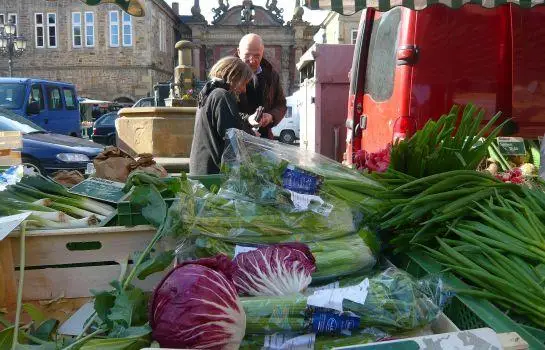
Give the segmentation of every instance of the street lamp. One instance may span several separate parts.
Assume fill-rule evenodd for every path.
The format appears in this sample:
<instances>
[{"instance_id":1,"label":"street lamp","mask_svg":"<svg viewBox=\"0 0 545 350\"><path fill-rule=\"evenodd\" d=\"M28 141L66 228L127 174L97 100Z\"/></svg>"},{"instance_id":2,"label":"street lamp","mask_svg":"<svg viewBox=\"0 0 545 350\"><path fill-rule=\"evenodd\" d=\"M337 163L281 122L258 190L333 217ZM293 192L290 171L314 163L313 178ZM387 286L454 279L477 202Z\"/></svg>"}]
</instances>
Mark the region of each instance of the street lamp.
<instances>
[{"instance_id":1,"label":"street lamp","mask_svg":"<svg viewBox=\"0 0 545 350\"><path fill-rule=\"evenodd\" d=\"M26 49L27 41L23 36L16 36L16 27L11 18L6 25L0 25L0 56L8 56L9 68L9 76L12 77L13 65L13 57L20 57Z\"/></svg>"}]
</instances>

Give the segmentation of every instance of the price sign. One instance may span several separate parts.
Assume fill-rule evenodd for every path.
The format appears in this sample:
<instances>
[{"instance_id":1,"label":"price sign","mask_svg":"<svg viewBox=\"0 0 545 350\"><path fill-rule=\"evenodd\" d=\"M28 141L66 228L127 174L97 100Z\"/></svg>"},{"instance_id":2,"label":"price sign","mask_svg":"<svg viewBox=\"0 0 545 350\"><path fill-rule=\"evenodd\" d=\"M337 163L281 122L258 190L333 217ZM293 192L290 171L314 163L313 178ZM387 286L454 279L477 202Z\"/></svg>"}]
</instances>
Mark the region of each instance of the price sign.
<instances>
[{"instance_id":1,"label":"price sign","mask_svg":"<svg viewBox=\"0 0 545 350\"><path fill-rule=\"evenodd\" d=\"M117 182L99 178L89 178L72 187L69 192L95 199L101 200L112 203L117 203L129 195L121 191L125 184L123 183Z\"/></svg>"},{"instance_id":2,"label":"price sign","mask_svg":"<svg viewBox=\"0 0 545 350\"><path fill-rule=\"evenodd\" d=\"M521 155L525 155L526 151L524 141L524 139L520 137L499 137L497 138L500 151L503 155L510 155L514 156Z\"/></svg>"}]
</instances>

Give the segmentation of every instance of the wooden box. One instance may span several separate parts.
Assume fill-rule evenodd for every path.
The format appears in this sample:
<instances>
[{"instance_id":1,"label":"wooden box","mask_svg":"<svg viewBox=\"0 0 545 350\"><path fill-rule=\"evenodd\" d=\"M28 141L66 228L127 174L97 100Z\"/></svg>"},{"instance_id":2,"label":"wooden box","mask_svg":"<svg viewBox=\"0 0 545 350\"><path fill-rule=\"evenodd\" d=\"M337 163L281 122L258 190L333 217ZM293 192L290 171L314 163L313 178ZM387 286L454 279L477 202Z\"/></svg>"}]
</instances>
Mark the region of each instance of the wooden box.
<instances>
[{"instance_id":1,"label":"wooden box","mask_svg":"<svg viewBox=\"0 0 545 350\"><path fill-rule=\"evenodd\" d=\"M90 289L100 290L111 289L108 283L119 278L123 265L130 264L129 257L132 253L144 250L157 230L151 226L143 225L132 227L107 227L78 229L44 230L26 231L26 252L23 300L50 300L58 298L78 298L92 296ZM19 233L15 232L0 242L0 307L11 309L16 301L17 286L19 277L20 245ZM143 281L134 278L133 283L145 290L152 290L155 284L159 282L162 274L153 274Z\"/></svg>"}]
</instances>

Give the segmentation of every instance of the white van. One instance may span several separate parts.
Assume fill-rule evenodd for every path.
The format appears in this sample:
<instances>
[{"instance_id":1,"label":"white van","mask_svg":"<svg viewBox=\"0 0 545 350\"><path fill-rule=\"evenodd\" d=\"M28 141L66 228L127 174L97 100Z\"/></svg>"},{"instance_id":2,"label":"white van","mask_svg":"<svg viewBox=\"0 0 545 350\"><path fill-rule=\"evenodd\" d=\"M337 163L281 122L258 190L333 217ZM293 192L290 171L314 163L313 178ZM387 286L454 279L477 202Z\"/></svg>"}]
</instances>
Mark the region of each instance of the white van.
<instances>
[{"instance_id":1,"label":"white van","mask_svg":"<svg viewBox=\"0 0 545 350\"><path fill-rule=\"evenodd\" d=\"M296 96L286 96L287 106L287 110L286 114L281 122L276 126L272 130L274 137L285 143L292 144L299 139L300 135L300 121L299 114L297 106L297 101Z\"/></svg>"}]
</instances>

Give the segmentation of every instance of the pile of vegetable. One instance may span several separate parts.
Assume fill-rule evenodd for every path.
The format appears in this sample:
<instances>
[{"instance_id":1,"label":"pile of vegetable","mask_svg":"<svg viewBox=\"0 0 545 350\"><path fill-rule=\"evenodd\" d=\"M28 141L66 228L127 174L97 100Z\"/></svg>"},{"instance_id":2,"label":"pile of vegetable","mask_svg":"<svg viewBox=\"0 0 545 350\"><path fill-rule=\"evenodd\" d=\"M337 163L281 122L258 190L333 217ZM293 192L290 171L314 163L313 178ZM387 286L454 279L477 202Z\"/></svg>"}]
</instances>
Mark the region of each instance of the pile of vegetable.
<instances>
[{"instance_id":1,"label":"pile of vegetable","mask_svg":"<svg viewBox=\"0 0 545 350\"><path fill-rule=\"evenodd\" d=\"M103 203L70 192L63 186L50 179L38 174L26 175L21 175L17 180L5 185L0 193L0 215L5 216L26 213L31 213L26 224L31 228L53 229L70 228L82 228L96 226L115 212L115 208ZM9 174L13 169L6 172Z\"/></svg>"}]
</instances>

